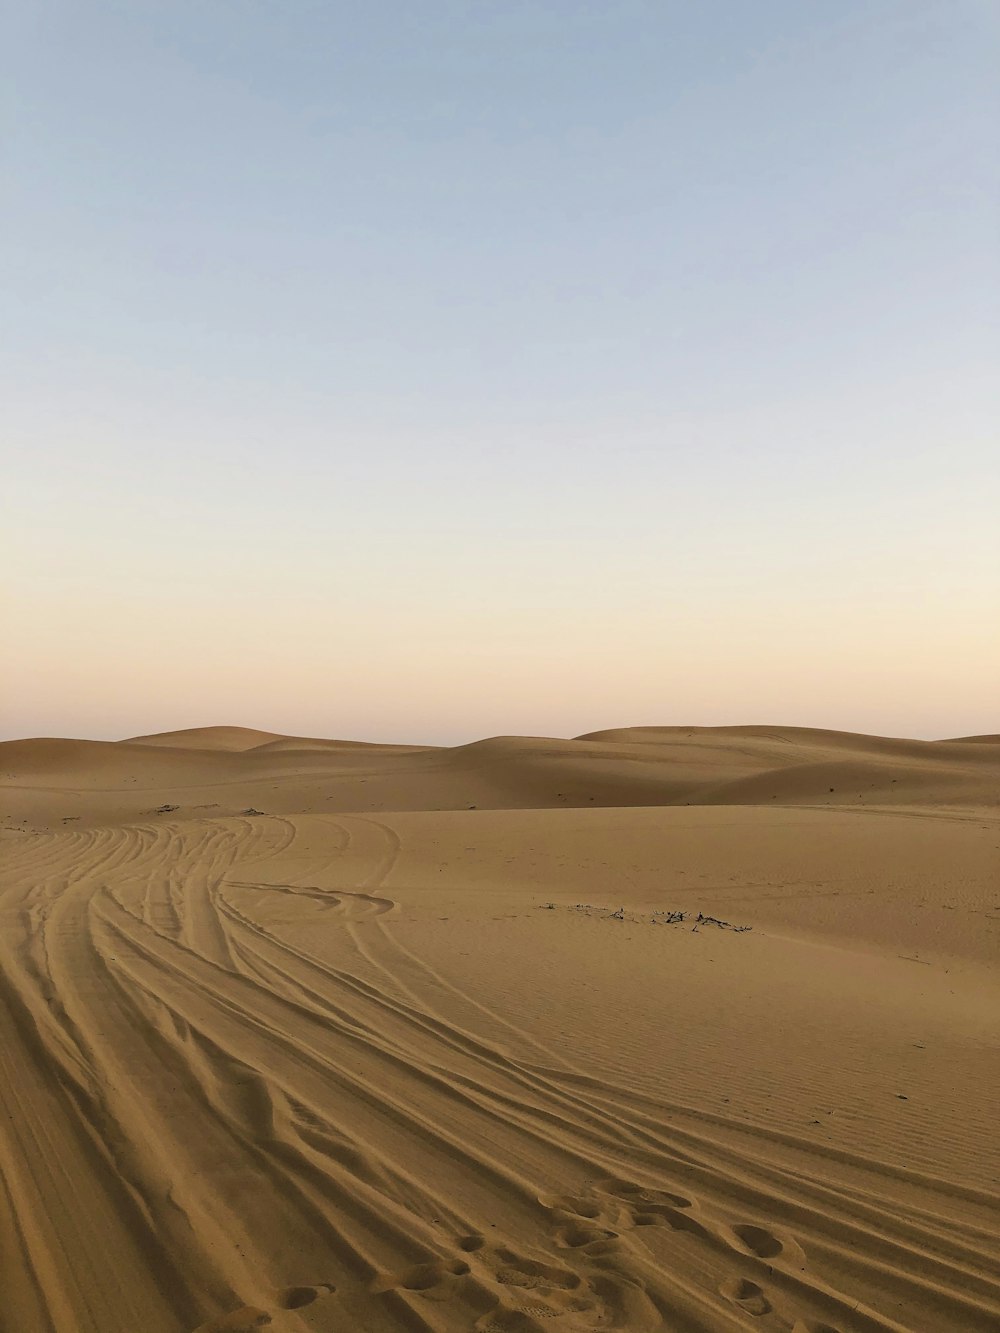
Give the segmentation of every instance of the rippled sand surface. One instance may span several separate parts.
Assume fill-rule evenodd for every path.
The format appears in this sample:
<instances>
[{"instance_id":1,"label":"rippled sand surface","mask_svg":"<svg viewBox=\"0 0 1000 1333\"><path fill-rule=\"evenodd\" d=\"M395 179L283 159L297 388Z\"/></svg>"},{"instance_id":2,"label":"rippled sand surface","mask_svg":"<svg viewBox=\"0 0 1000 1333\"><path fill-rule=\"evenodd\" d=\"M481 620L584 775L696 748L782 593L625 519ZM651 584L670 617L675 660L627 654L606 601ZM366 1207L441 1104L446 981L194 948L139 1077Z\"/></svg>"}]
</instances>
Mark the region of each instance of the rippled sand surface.
<instances>
[{"instance_id":1,"label":"rippled sand surface","mask_svg":"<svg viewBox=\"0 0 1000 1333\"><path fill-rule=\"evenodd\" d=\"M450 750L348 744L218 728L111 743L33 739L0 745L0 1329L5 1333L230 1333L238 1331L581 1333L585 1330L979 1333L999 1325L1000 1086L1000 739L924 743L780 727L632 729L567 740L502 737Z\"/></svg>"}]
</instances>

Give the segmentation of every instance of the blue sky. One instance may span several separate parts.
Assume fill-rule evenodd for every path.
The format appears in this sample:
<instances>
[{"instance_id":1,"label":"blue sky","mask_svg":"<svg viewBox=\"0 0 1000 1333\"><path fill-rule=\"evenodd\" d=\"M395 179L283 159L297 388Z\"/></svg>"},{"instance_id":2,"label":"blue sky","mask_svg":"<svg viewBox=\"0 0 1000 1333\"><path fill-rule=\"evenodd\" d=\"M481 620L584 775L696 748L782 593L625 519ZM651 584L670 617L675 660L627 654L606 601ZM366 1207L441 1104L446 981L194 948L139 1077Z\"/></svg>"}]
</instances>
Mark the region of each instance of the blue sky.
<instances>
[{"instance_id":1,"label":"blue sky","mask_svg":"<svg viewBox=\"0 0 1000 1333\"><path fill-rule=\"evenodd\" d=\"M42 2L13 16L8 78L5 400L12 446L6 503L11 555L8 733L115 734L212 722L400 739L453 740L499 730L562 732L630 723L784 721L928 735L994 729L1000 563L997 427L1000 17L987 2L685 3L74 4Z\"/></svg>"}]
</instances>

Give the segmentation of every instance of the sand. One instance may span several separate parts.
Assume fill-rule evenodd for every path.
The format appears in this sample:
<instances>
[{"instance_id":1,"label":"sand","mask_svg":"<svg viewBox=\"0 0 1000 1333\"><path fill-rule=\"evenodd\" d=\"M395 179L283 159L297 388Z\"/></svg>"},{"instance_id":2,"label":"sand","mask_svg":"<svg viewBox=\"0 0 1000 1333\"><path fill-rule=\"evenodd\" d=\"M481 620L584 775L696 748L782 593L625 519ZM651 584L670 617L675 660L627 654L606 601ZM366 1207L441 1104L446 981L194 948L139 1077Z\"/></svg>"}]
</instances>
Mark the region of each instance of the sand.
<instances>
[{"instance_id":1,"label":"sand","mask_svg":"<svg viewBox=\"0 0 1000 1333\"><path fill-rule=\"evenodd\" d=\"M641 728L560 739L502 737L452 749L357 745L222 727L107 742L32 740L0 744L0 1060L0 1329L5 1333L180 1333L431 1330L435 1333L583 1333L584 1329L976 1332L999 1328L1000 738L921 742L781 727Z\"/></svg>"}]
</instances>

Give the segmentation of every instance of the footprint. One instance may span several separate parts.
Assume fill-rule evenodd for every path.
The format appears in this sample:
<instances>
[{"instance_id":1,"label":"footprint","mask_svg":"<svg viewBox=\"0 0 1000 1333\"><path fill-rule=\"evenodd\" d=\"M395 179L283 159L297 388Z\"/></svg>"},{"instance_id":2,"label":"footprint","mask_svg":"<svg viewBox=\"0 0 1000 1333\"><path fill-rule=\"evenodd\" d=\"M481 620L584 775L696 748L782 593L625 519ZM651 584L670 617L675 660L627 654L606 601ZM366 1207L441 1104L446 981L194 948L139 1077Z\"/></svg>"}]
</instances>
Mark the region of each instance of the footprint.
<instances>
[{"instance_id":1,"label":"footprint","mask_svg":"<svg viewBox=\"0 0 1000 1333\"><path fill-rule=\"evenodd\" d=\"M679 1207L663 1202L651 1201L642 1203L639 1207L626 1209L632 1224L637 1227L652 1226L666 1226L675 1231L683 1231L706 1239L710 1234L706 1227L694 1217Z\"/></svg>"},{"instance_id":2,"label":"footprint","mask_svg":"<svg viewBox=\"0 0 1000 1333\"><path fill-rule=\"evenodd\" d=\"M662 1322L661 1312L650 1298L645 1283L634 1276L627 1276L619 1271L610 1271L594 1276L591 1284L594 1292L603 1305L604 1316L601 1327L631 1330L667 1330L667 1325Z\"/></svg>"},{"instance_id":3,"label":"footprint","mask_svg":"<svg viewBox=\"0 0 1000 1333\"><path fill-rule=\"evenodd\" d=\"M329 1283L322 1283L314 1285L301 1285L289 1287L280 1292L277 1298L279 1307L284 1310L300 1309L312 1304L321 1296L333 1293L336 1289L334 1285Z\"/></svg>"},{"instance_id":4,"label":"footprint","mask_svg":"<svg viewBox=\"0 0 1000 1333\"><path fill-rule=\"evenodd\" d=\"M737 1248L766 1261L771 1262L780 1256L783 1266L805 1270L807 1262L805 1253L798 1241L787 1235L780 1237L766 1228L751 1224L736 1224L731 1229Z\"/></svg>"},{"instance_id":5,"label":"footprint","mask_svg":"<svg viewBox=\"0 0 1000 1333\"><path fill-rule=\"evenodd\" d=\"M528 1257L509 1248L490 1247L480 1260L488 1271L497 1303L475 1323L476 1333L530 1333L541 1326L540 1321L556 1320L565 1317L567 1331L604 1327L610 1317L602 1301L596 1296L593 1284L578 1273L560 1265ZM603 1233L597 1233L601 1243L608 1243Z\"/></svg>"},{"instance_id":6,"label":"footprint","mask_svg":"<svg viewBox=\"0 0 1000 1333\"><path fill-rule=\"evenodd\" d=\"M618 1239L618 1233L612 1230L603 1228L574 1225L559 1228L555 1233L557 1243L566 1248L575 1249L588 1247L596 1242L606 1243ZM605 1245L605 1249L612 1248Z\"/></svg>"},{"instance_id":7,"label":"footprint","mask_svg":"<svg viewBox=\"0 0 1000 1333\"><path fill-rule=\"evenodd\" d=\"M592 1259L598 1259L609 1255L613 1256L619 1253L621 1249L621 1239L613 1232L609 1238L593 1240L583 1247L582 1252Z\"/></svg>"},{"instance_id":8,"label":"footprint","mask_svg":"<svg viewBox=\"0 0 1000 1333\"><path fill-rule=\"evenodd\" d=\"M525 1258L508 1249L499 1249L495 1252L502 1265L495 1272L495 1280L500 1284L532 1289L551 1287L566 1291L581 1287L582 1280L579 1275L567 1269Z\"/></svg>"},{"instance_id":9,"label":"footprint","mask_svg":"<svg viewBox=\"0 0 1000 1333\"><path fill-rule=\"evenodd\" d=\"M473 1253L482 1249L485 1243L485 1238L479 1234L470 1234L458 1238L457 1243L460 1250L467 1253Z\"/></svg>"},{"instance_id":10,"label":"footprint","mask_svg":"<svg viewBox=\"0 0 1000 1333\"><path fill-rule=\"evenodd\" d=\"M632 1181L612 1177L598 1182L599 1188L630 1203L666 1205L674 1208L685 1209L693 1207L693 1201L685 1196L667 1190L643 1186Z\"/></svg>"},{"instance_id":11,"label":"footprint","mask_svg":"<svg viewBox=\"0 0 1000 1333\"><path fill-rule=\"evenodd\" d=\"M574 1330L604 1326L607 1317L600 1303L588 1298L549 1288L532 1289L530 1294L519 1298L505 1292L499 1302L474 1325L478 1333L530 1333L538 1327L537 1321L569 1318L570 1322L559 1326Z\"/></svg>"},{"instance_id":12,"label":"footprint","mask_svg":"<svg viewBox=\"0 0 1000 1333\"><path fill-rule=\"evenodd\" d=\"M669 1190L641 1185L633 1181L616 1177L610 1177L597 1182L597 1188L613 1201L611 1206L600 1211L601 1220L610 1225L626 1228L665 1225L676 1231L685 1231L704 1238L708 1235L706 1227L687 1212L695 1207L693 1199Z\"/></svg>"},{"instance_id":13,"label":"footprint","mask_svg":"<svg viewBox=\"0 0 1000 1333\"><path fill-rule=\"evenodd\" d=\"M542 1318L557 1318L562 1312L540 1307L526 1307L516 1309L496 1308L476 1322L474 1326L476 1333L533 1333L538 1327L537 1319Z\"/></svg>"},{"instance_id":14,"label":"footprint","mask_svg":"<svg viewBox=\"0 0 1000 1333\"><path fill-rule=\"evenodd\" d=\"M782 1253L784 1249L782 1242L769 1231L761 1227L749 1224L737 1224L732 1229L735 1235L750 1252L763 1259L771 1259Z\"/></svg>"},{"instance_id":15,"label":"footprint","mask_svg":"<svg viewBox=\"0 0 1000 1333\"><path fill-rule=\"evenodd\" d=\"M462 1260L436 1260L423 1263L395 1275L384 1275L377 1280L373 1289L380 1292L396 1289L425 1293L452 1281L455 1277L463 1276L471 1272L469 1264Z\"/></svg>"},{"instance_id":16,"label":"footprint","mask_svg":"<svg viewBox=\"0 0 1000 1333\"><path fill-rule=\"evenodd\" d=\"M759 1286L751 1281L737 1278L724 1282L719 1289L721 1294L752 1316L761 1316L768 1313L771 1309L770 1303Z\"/></svg>"},{"instance_id":17,"label":"footprint","mask_svg":"<svg viewBox=\"0 0 1000 1333\"><path fill-rule=\"evenodd\" d=\"M254 1330L268 1326L272 1323L272 1315L261 1308L253 1306L245 1306L197 1326L193 1333L250 1333ZM333 1283L320 1283L289 1286L276 1293L275 1302L279 1310L296 1310L311 1305L320 1297L334 1293L337 1289Z\"/></svg>"}]
</instances>

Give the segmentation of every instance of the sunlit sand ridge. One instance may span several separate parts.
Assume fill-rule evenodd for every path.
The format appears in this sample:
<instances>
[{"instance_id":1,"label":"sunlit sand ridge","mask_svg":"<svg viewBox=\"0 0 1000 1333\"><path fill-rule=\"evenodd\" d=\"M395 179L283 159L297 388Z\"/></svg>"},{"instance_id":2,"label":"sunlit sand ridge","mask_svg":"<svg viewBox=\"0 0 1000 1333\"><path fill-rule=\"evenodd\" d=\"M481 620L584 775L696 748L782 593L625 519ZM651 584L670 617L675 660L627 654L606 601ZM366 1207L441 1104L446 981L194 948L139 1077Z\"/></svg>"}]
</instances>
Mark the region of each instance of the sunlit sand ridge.
<instances>
[{"instance_id":1,"label":"sunlit sand ridge","mask_svg":"<svg viewBox=\"0 0 1000 1333\"><path fill-rule=\"evenodd\" d=\"M585 1330L939 1331L1000 1328L998 1069L1000 898L1000 738L925 743L787 728L639 728L565 740L504 737L454 749L366 746L220 728L108 743L34 739L0 745L2 883L0 945L0 1328L6 1333L380 1332L581 1333Z\"/></svg>"}]
</instances>

